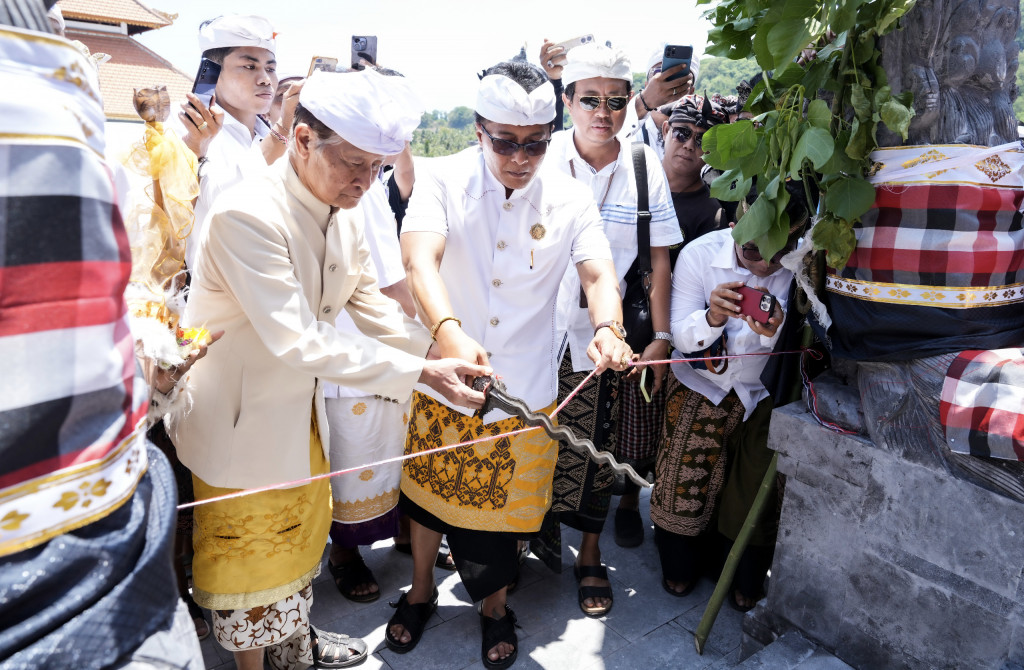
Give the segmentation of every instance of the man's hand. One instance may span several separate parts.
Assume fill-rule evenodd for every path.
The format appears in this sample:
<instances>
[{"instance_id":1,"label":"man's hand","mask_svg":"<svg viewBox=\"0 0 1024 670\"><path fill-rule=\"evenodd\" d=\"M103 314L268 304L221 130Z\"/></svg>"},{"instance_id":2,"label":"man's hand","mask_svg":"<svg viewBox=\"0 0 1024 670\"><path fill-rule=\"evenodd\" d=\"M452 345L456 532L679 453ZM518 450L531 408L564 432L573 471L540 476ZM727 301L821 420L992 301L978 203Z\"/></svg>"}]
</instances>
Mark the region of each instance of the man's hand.
<instances>
[{"instance_id":1,"label":"man's hand","mask_svg":"<svg viewBox=\"0 0 1024 670\"><path fill-rule=\"evenodd\" d=\"M149 381L154 389L164 395L169 394L197 361L205 356L209 347L223 336L224 331L219 331L210 335L210 341L205 343L196 341L196 348L192 350L183 363L166 369L154 364L152 370Z\"/></svg>"},{"instance_id":2,"label":"man's hand","mask_svg":"<svg viewBox=\"0 0 1024 670\"><path fill-rule=\"evenodd\" d=\"M742 295L734 290L745 284L742 280L741 281L725 282L716 286L712 291L709 300L709 305L706 315L706 320L709 325L716 328L725 326L729 317L739 317L740 307L738 303L742 300Z\"/></svg>"},{"instance_id":3,"label":"man's hand","mask_svg":"<svg viewBox=\"0 0 1024 670\"><path fill-rule=\"evenodd\" d=\"M293 123L295 110L299 101L299 95L305 81L290 83L283 97L281 111L281 120L275 130L286 137L289 137Z\"/></svg>"},{"instance_id":4,"label":"man's hand","mask_svg":"<svg viewBox=\"0 0 1024 670\"><path fill-rule=\"evenodd\" d=\"M596 365L598 375L606 369L612 369L620 371L628 369L630 362L633 358L633 353L628 344L616 337L610 328L605 327L598 330L594 337L589 344L587 350L587 355Z\"/></svg>"},{"instance_id":5,"label":"man's hand","mask_svg":"<svg viewBox=\"0 0 1024 670\"><path fill-rule=\"evenodd\" d=\"M193 93L186 93L188 102L181 105L182 110L178 115L186 131L185 135L182 139L185 144L199 158L204 157L212 140L219 132L223 124L224 111L215 107L216 96L213 96L209 107L205 106Z\"/></svg>"},{"instance_id":6,"label":"man's hand","mask_svg":"<svg viewBox=\"0 0 1024 670\"><path fill-rule=\"evenodd\" d=\"M649 107L656 108L680 98L693 92L693 86L694 80L692 72L672 81L667 81L668 78L680 73L687 67L685 63L681 63L657 74L649 79L642 92L644 100Z\"/></svg>"},{"instance_id":7,"label":"man's hand","mask_svg":"<svg viewBox=\"0 0 1024 670\"><path fill-rule=\"evenodd\" d=\"M669 351L669 341L656 339L647 345L631 371L625 376L628 381L639 381L642 369L647 366L642 363L646 361L667 360ZM651 365L649 374L654 374L654 383L653 392L656 393L661 387L668 368L668 364Z\"/></svg>"},{"instance_id":8,"label":"man's hand","mask_svg":"<svg viewBox=\"0 0 1024 670\"><path fill-rule=\"evenodd\" d=\"M557 46L545 38L539 56L540 63L549 78L553 80L560 80L562 75L562 71L567 61L565 47Z\"/></svg>"},{"instance_id":9,"label":"man's hand","mask_svg":"<svg viewBox=\"0 0 1024 670\"><path fill-rule=\"evenodd\" d=\"M444 358L437 360L428 359L424 365L422 372L418 380L438 392L451 403L472 409L479 409L485 401L485 395L481 392L474 390L463 381L467 379L471 380L480 376L493 376L493 371L489 366L477 365L455 358Z\"/></svg>"}]
</instances>

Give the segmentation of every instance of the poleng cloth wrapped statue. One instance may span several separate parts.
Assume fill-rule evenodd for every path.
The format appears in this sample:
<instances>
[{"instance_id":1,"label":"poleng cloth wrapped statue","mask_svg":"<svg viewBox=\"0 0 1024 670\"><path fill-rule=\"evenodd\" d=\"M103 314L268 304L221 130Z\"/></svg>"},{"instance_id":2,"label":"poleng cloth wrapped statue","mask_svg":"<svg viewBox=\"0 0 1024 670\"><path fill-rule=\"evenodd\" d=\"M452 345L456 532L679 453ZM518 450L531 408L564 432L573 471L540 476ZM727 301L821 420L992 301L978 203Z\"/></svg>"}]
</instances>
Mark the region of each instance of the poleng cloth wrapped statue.
<instances>
[{"instance_id":1,"label":"poleng cloth wrapped statue","mask_svg":"<svg viewBox=\"0 0 1024 670\"><path fill-rule=\"evenodd\" d=\"M830 316L842 327L828 330L836 355L861 361L904 361L942 355L958 355L945 371L940 416L947 444L953 452L1024 461L1024 413L1020 347L1024 340L1024 236L1024 152L1019 141L993 147L962 145L927 145L885 148L872 152L875 204L855 227L857 246L843 271L830 270L825 282Z\"/></svg>"}]
</instances>

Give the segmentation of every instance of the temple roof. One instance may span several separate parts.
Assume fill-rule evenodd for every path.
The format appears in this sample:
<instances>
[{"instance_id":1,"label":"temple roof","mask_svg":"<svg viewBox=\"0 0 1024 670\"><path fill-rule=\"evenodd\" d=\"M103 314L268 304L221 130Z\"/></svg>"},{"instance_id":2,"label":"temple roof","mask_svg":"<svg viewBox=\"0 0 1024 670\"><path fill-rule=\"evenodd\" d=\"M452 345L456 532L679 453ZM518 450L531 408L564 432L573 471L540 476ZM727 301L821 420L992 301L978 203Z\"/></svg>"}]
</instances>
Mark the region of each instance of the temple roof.
<instances>
[{"instance_id":1,"label":"temple roof","mask_svg":"<svg viewBox=\"0 0 1024 670\"><path fill-rule=\"evenodd\" d=\"M123 23L136 28L128 32L135 33L171 25L175 17L149 8L134 0L60 0L59 6L65 19L117 25Z\"/></svg>"},{"instance_id":2,"label":"temple roof","mask_svg":"<svg viewBox=\"0 0 1024 670\"><path fill-rule=\"evenodd\" d=\"M154 52L127 35L103 32L96 32L69 28L66 32L67 39L81 41L94 53L102 52L111 55L111 60L99 66L99 76L105 114L108 119L141 121L133 107L133 89L161 85L167 86L172 104L172 119L178 111L177 102L185 100L185 93L191 90L192 78L184 74Z\"/></svg>"}]
</instances>

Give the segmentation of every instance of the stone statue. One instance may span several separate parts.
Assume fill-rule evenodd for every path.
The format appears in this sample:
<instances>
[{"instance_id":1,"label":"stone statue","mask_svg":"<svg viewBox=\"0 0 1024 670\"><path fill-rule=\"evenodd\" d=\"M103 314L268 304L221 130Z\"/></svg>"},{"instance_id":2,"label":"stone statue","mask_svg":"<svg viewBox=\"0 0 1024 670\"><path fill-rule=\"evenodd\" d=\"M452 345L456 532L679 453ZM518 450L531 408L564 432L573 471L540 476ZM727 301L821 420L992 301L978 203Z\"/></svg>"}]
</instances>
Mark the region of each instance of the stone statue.
<instances>
[{"instance_id":1,"label":"stone statue","mask_svg":"<svg viewBox=\"0 0 1024 670\"><path fill-rule=\"evenodd\" d=\"M829 330L838 357L832 375L818 383L818 408L827 418L857 432L913 461L941 463L948 472L1016 500L1024 502L1024 456L1014 461L951 451L940 420L939 400L948 368L964 349L1024 348L1024 308L1020 302L980 308L949 302L926 308L917 303L866 302L862 295L840 294L832 283L826 298L834 322ZM894 93L912 90L916 112L905 147L925 144L918 158L906 161L907 153L881 150L872 156L878 165L899 157L902 167L915 162L946 160L945 166L957 150L961 156L985 155L983 147L997 147L1019 139L1012 104L1018 93L1015 82L1019 49L1014 39L1020 23L1018 0L920 0L902 21L902 29L889 34L881 41L882 61ZM949 205L912 204L922 198L903 200L911 211L892 204L901 188L876 183L876 205L857 226L859 252L851 256L851 265L835 278L859 283L852 290L876 290L879 286L935 287L934 296L967 287L1011 287L1024 281L1024 265L1019 259L1024 237L1019 231L1024 185L1019 183L1024 161L1005 161L995 156L1003 166L994 170L991 156L975 162L978 193L1000 193L1006 198L990 211L962 205L950 214ZM1018 258L1000 255L1002 266L984 268L984 278L958 276L951 260L940 270L925 272L924 254L947 260L947 251L963 240L968 250L982 249L986 239L977 232L994 228L1004 244L1018 251ZM880 267L877 250L907 249L907 241L887 243L879 240L899 238L898 227L923 227L922 246L905 263L922 267ZM957 173L938 169L915 183L934 194ZM882 147L900 147L902 138L880 127L879 142ZM952 228L953 235L927 232ZM946 145L975 145L957 149ZM880 343L865 348L864 341Z\"/></svg>"}]
</instances>

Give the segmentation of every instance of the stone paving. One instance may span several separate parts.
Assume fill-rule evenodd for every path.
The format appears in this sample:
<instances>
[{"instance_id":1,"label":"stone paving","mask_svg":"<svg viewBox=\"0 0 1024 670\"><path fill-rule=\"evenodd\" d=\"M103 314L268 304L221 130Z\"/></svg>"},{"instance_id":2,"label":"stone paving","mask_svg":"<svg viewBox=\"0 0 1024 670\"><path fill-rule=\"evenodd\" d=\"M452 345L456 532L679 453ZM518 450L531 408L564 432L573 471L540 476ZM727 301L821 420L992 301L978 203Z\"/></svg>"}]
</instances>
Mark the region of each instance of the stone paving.
<instances>
[{"instance_id":1,"label":"stone paving","mask_svg":"<svg viewBox=\"0 0 1024 670\"><path fill-rule=\"evenodd\" d=\"M544 668L550 670L720 669L734 667L738 661L742 615L726 605L722 608L702 656L697 655L692 637L714 585L705 579L687 598L672 597L661 588L659 562L649 522L643 546L632 549L619 548L614 542L611 516L619 499L613 498L610 517L600 542L615 596L614 608L606 617L591 620L579 610L572 566L580 537L578 532L563 527L563 572L555 575L531 554L523 567L519 589L508 598L519 619L519 656L513 669ZM480 658L481 637L478 616L456 572L435 569L440 595L437 614L431 619L417 648L405 655L394 654L384 645L384 629L393 611L389 605L411 584L412 558L393 550L390 539L363 549L363 557L381 585L382 595L378 601L365 604L350 603L337 592L325 568L314 584L313 623L321 628L364 638L372 653L359 668L400 670L413 669L461 670L483 668ZM207 669L227 670L234 667L231 655L210 638L201 642ZM649 492L641 493L641 515L647 521Z\"/></svg>"}]
</instances>

